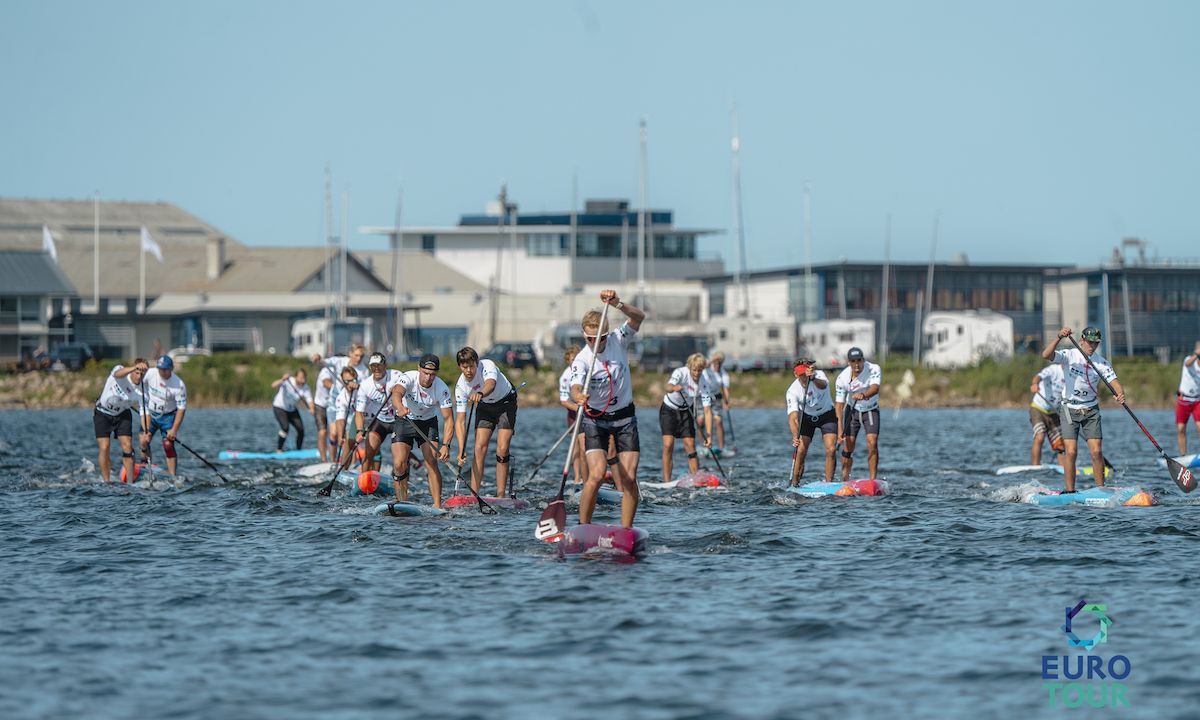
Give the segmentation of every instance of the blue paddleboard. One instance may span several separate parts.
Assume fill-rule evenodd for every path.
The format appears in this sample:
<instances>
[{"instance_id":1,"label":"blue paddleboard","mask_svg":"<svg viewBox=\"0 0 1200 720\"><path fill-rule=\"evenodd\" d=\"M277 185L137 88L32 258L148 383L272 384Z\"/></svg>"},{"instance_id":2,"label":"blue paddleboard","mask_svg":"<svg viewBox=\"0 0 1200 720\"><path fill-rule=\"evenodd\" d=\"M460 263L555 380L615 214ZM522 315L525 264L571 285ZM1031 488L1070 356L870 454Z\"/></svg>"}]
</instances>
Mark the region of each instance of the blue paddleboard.
<instances>
[{"instance_id":1,"label":"blue paddleboard","mask_svg":"<svg viewBox=\"0 0 1200 720\"><path fill-rule=\"evenodd\" d=\"M280 452L261 452L230 450L222 450L218 455L218 459L227 461L233 460L319 460L319 453L316 448L308 449L284 451Z\"/></svg>"},{"instance_id":2,"label":"blue paddleboard","mask_svg":"<svg viewBox=\"0 0 1200 720\"><path fill-rule=\"evenodd\" d=\"M430 517L446 514L444 509L407 502L390 501L376 505L373 512L378 515L400 517Z\"/></svg>"},{"instance_id":3,"label":"blue paddleboard","mask_svg":"<svg viewBox=\"0 0 1200 720\"><path fill-rule=\"evenodd\" d=\"M1094 487L1068 494L1052 491L1034 494L1025 499L1028 503L1046 506L1062 506L1075 504L1091 506L1114 506L1118 505L1145 506L1156 504L1152 496L1139 487L1131 486L1129 487Z\"/></svg>"}]
</instances>

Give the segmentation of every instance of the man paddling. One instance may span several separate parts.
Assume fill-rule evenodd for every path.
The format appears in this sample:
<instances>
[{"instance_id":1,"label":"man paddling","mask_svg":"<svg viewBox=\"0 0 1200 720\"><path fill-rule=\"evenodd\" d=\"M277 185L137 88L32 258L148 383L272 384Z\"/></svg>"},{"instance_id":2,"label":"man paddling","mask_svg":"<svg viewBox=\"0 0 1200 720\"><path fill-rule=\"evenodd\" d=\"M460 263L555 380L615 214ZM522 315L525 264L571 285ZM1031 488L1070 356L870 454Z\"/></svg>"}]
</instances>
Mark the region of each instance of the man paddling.
<instances>
[{"instance_id":1,"label":"man paddling","mask_svg":"<svg viewBox=\"0 0 1200 720\"><path fill-rule=\"evenodd\" d=\"M572 365L581 348L577 345L571 345L564 352L564 361L567 365L559 377L559 393L560 405L567 410L567 425L573 428L579 407L571 397L571 385ZM585 442L581 439L574 443L576 457L573 461L575 481L576 486L581 484L586 474L586 465L584 447ZM582 426L579 433L582 435Z\"/></svg>"},{"instance_id":2,"label":"man paddling","mask_svg":"<svg viewBox=\"0 0 1200 720\"><path fill-rule=\"evenodd\" d=\"M272 407L276 421L280 428L277 437L277 452L283 452L290 426L296 430L296 450L302 449L305 432L304 425L298 408L303 402L315 416L316 410L312 394L306 382L306 371L302 367L293 375L285 372L280 379L272 382L272 388L277 390L273 400Z\"/></svg>"},{"instance_id":3,"label":"man paddling","mask_svg":"<svg viewBox=\"0 0 1200 720\"><path fill-rule=\"evenodd\" d=\"M1200 341L1197 341L1193 352L1184 359L1180 383L1178 390L1175 412L1178 451L1181 456L1187 453L1187 424L1189 416L1193 421L1200 438Z\"/></svg>"},{"instance_id":4,"label":"man paddling","mask_svg":"<svg viewBox=\"0 0 1200 720\"><path fill-rule=\"evenodd\" d=\"M730 377L728 371L722 368L725 358L724 353L718 351L712 354L703 374L704 379L709 386L716 389L717 394L712 409L713 421L706 424L704 419L696 418L711 439L715 434L716 446L713 452L718 455L723 453L725 444L724 421L724 416L730 407Z\"/></svg>"},{"instance_id":5,"label":"man paddling","mask_svg":"<svg viewBox=\"0 0 1200 720\"><path fill-rule=\"evenodd\" d=\"M392 444L393 456L393 482L397 500L403 502L408 501L409 458L413 447L419 444L427 471L429 487L435 508L440 508L442 503L439 460L445 461L449 459L450 439L453 426L452 400L449 388L437 375L440 364L438 356L426 353L418 362L418 370L402 372L392 400L396 415L395 436ZM439 433L438 422L439 410L443 420L443 431ZM425 442L421 434L430 441Z\"/></svg>"},{"instance_id":6,"label":"man paddling","mask_svg":"<svg viewBox=\"0 0 1200 720\"><path fill-rule=\"evenodd\" d=\"M848 367L839 374L835 383L836 398L835 409L838 421L839 443L843 445L843 481L849 481L853 463L853 454L860 429L865 431L868 448L868 462L870 479L876 479L878 472L878 437L880 426L879 397L882 374L879 366L866 361L863 351L857 347L852 347L847 354Z\"/></svg>"},{"instance_id":7,"label":"man paddling","mask_svg":"<svg viewBox=\"0 0 1200 720\"><path fill-rule=\"evenodd\" d=\"M356 444L367 440L363 464L363 470L377 469L375 457L384 439L392 435L395 418L395 408L392 400L393 392L401 383L401 372L387 368L386 358L380 353L373 353L368 362L369 374L359 387L355 401L355 420L359 429L356 435ZM393 464L393 474L397 473L397 466Z\"/></svg>"},{"instance_id":8,"label":"man paddling","mask_svg":"<svg viewBox=\"0 0 1200 720\"><path fill-rule=\"evenodd\" d=\"M455 435L459 446L458 464L465 463L468 405L475 405L475 436L471 480L472 488L479 493L484 473L484 460L494 431L496 438L496 477L497 497L505 497L509 468L511 442L517 418L517 391L492 360L479 358L478 354L472 347L462 347L455 356L461 374L454 391L456 414Z\"/></svg>"},{"instance_id":9,"label":"man paddling","mask_svg":"<svg viewBox=\"0 0 1200 720\"><path fill-rule=\"evenodd\" d=\"M669 378L665 387L666 392L659 410L659 420L662 437L662 453L663 483L669 483L672 478L674 438L681 438L686 455L689 472L694 474L700 470L695 443L697 417L694 409L698 400L703 408L703 420L709 428L713 428L713 397L719 393L719 388L712 387L704 376L705 360L703 355L696 353L689 357L686 365L675 369ZM712 448L712 437L710 433L705 433L705 446Z\"/></svg>"},{"instance_id":10,"label":"man paddling","mask_svg":"<svg viewBox=\"0 0 1200 720\"><path fill-rule=\"evenodd\" d=\"M140 387L149 365L145 359L137 358L129 367L117 365L113 368L95 405L93 416L94 429L99 451L98 462L100 473L104 482L110 482L111 469L110 446L112 436L117 438L122 450L122 461L125 477L131 483L135 476L132 438L133 410L140 410L142 399Z\"/></svg>"},{"instance_id":11,"label":"man paddling","mask_svg":"<svg viewBox=\"0 0 1200 720\"><path fill-rule=\"evenodd\" d=\"M1058 343L1072 334L1071 328L1064 326L1042 351L1042 357L1061 366L1064 377L1063 403L1059 408L1064 444L1064 484L1066 493L1074 493L1079 435L1085 439L1091 456L1096 487L1104 486L1105 466L1102 448L1102 432L1098 388L1103 377L1116 392L1114 399L1123 404L1126 396L1110 363L1096 352L1102 338L1101 330L1092 326L1085 327L1081 334L1080 346L1084 353L1076 349L1057 350Z\"/></svg>"},{"instance_id":12,"label":"man paddling","mask_svg":"<svg viewBox=\"0 0 1200 720\"><path fill-rule=\"evenodd\" d=\"M1044 368L1032 378L1030 389L1033 394L1030 409L1030 421L1033 432L1031 456L1031 465L1040 466L1043 440L1048 440L1051 448L1061 456L1057 459L1061 464L1064 447L1058 407L1063 398L1064 380L1062 368L1059 364L1052 364Z\"/></svg>"},{"instance_id":13,"label":"man paddling","mask_svg":"<svg viewBox=\"0 0 1200 720\"><path fill-rule=\"evenodd\" d=\"M170 356L163 355L158 358L155 368L150 368L146 373L141 387L146 400L142 408L143 431L140 444L143 457L148 456L150 443L154 435L161 432L163 436L162 445L166 458L168 473L175 475L177 468L177 455L174 444L183 421L186 410L186 385L180 377L174 374L174 362Z\"/></svg>"},{"instance_id":14,"label":"man paddling","mask_svg":"<svg viewBox=\"0 0 1200 720\"><path fill-rule=\"evenodd\" d=\"M584 315L581 323L586 345L575 358L572 367L571 396L582 409L588 471L579 503L579 524L590 524L596 501L598 489L605 476L606 452L611 438L615 439L618 461L623 472L614 473L614 479L622 492L621 523L624 528L632 528L639 500L639 492L636 477L640 453L640 446L628 359L628 347L646 316L642 310L621 301L614 290L608 289L600 293L601 302L623 312L628 320L615 330L600 327L601 312L590 311ZM589 388L583 388L594 353L596 360Z\"/></svg>"},{"instance_id":15,"label":"man paddling","mask_svg":"<svg viewBox=\"0 0 1200 720\"><path fill-rule=\"evenodd\" d=\"M340 373L341 386L344 391L338 394L333 401L334 421L330 433L330 447L332 460L336 463L340 462L342 453L348 453L352 451L349 439L355 433L347 431L347 421L353 411L354 401L359 385L359 374L353 366L346 366Z\"/></svg>"},{"instance_id":16,"label":"man paddling","mask_svg":"<svg viewBox=\"0 0 1200 720\"><path fill-rule=\"evenodd\" d=\"M352 368L360 379L368 375L368 368L362 363L367 352L361 343L351 343L347 355L340 355L322 359L321 354L313 354L311 358L314 365L320 368L317 378L317 389L314 403L317 407L318 447L322 461L326 461L327 457L322 438L322 432L328 422L328 410L336 407L337 398L346 389L341 380L343 371L348 367Z\"/></svg>"},{"instance_id":17,"label":"man paddling","mask_svg":"<svg viewBox=\"0 0 1200 720\"><path fill-rule=\"evenodd\" d=\"M824 372L816 369L809 360L801 360L794 367L795 380L786 392L785 398L789 427L797 456L793 464L797 471L790 481L791 486L798 486L804 475L807 452L817 430L821 430L825 453L824 480L833 481L836 468L836 458L838 419L830 393L828 379Z\"/></svg>"}]
</instances>

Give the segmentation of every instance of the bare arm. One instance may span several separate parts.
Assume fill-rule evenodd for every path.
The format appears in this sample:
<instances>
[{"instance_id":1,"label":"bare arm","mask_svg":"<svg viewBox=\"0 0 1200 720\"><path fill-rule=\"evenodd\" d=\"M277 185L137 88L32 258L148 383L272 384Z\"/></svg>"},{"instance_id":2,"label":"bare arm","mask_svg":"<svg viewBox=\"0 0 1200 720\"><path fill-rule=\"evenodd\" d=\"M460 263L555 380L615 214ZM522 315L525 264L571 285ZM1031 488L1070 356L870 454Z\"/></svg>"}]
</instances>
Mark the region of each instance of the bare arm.
<instances>
[{"instance_id":1,"label":"bare arm","mask_svg":"<svg viewBox=\"0 0 1200 720\"><path fill-rule=\"evenodd\" d=\"M1054 354L1060 341L1071 334L1072 330L1068 327L1064 326L1052 340L1047 343L1041 354L1044 359L1050 361L1054 359Z\"/></svg>"}]
</instances>

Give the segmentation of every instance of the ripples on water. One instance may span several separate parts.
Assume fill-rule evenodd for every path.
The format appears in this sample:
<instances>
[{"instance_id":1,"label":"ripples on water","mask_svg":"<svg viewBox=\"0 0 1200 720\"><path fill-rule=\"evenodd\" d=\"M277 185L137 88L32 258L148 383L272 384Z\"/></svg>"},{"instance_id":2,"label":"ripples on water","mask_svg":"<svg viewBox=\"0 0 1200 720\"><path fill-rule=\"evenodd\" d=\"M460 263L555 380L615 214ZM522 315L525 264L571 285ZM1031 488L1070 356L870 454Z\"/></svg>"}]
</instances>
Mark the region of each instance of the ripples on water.
<instances>
[{"instance_id":1,"label":"ripples on water","mask_svg":"<svg viewBox=\"0 0 1200 720\"><path fill-rule=\"evenodd\" d=\"M791 463L782 411L737 410L739 455L723 463L733 475L731 491L649 491L637 523L651 532L651 555L635 565L560 560L531 534L539 509L484 518L472 510L429 519L388 519L369 515L370 500L319 496L271 463L227 465L228 486L184 453L180 486L150 490L96 483L90 419L85 411L0 412L3 566L0 619L0 717L327 718L605 716L620 718L1050 716L1040 675L1042 654L1072 654L1059 629L1064 607L1082 598L1107 604L1114 623L1105 651L1130 657L1130 717L1195 717L1195 654L1198 529L1194 499L1176 491L1140 432L1116 410L1105 412L1106 454L1123 471L1116 483L1154 488L1163 504L1153 508L1041 508L1007 501L1016 486L1037 481L1058 487L1058 476L994 476L996 466L1028 463L1028 423L1022 410L885 411L880 472L892 482L891 497L809 501L775 493ZM183 437L211 460L224 447L266 448L276 432L268 410L192 410ZM513 451L521 482L562 426L557 411L524 410ZM657 420L652 410L639 413L644 446L642 480L658 480ZM549 462L528 496L549 497L556 489L561 460ZM1143 413L1160 440L1174 441L1167 412ZM600 510L596 520L616 522L613 510Z\"/></svg>"}]
</instances>

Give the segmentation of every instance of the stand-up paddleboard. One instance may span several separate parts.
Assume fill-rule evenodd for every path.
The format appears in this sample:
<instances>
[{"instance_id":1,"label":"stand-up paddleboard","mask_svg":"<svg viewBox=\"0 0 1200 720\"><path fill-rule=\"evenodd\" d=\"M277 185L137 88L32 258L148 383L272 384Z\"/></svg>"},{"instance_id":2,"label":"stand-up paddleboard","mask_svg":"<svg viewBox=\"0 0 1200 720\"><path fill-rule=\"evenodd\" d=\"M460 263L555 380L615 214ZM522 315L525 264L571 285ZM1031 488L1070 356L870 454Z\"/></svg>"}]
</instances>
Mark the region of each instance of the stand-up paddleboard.
<instances>
[{"instance_id":1,"label":"stand-up paddleboard","mask_svg":"<svg viewBox=\"0 0 1200 720\"><path fill-rule=\"evenodd\" d=\"M705 447L697 443L697 449L699 456L712 458L715 454L718 458L733 457L737 455L737 448L729 447L723 449L719 448L711 448Z\"/></svg>"},{"instance_id":2,"label":"stand-up paddleboard","mask_svg":"<svg viewBox=\"0 0 1200 720\"><path fill-rule=\"evenodd\" d=\"M701 470L671 481L662 483L655 483L645 482L641 484L646 487L667 489L676 488L723 488L724 486L720 477L713 473Z\"/></svg>"},{"instance_id":3,"label":"stand-up paddleboard","mask_svg":"<svg viewBox=\"0 0 1200 720\"><path fill-rule=\"evenodd\" d=\"M446 510L429 506L408 502L391 501L378 504L373 511L376 515L399 517L431 517L445 514Z\"/></svg>"},{"instance_id":4,"label":"stand-up paddleboard","mask_svg":"<svg viewBox=\"0 0 1200 720\"><path fill-rule=\"evenodd\" d=\"M639 528L624 528L618 525L585 524L566 527L562 538L557 544L560 554L567 555L604 555L636 557L646 554L649 533Z\"/></svg>"},{"instance_id":5,"label":"stand-up paddleboard","mask_svg":"<svg viewBox=\"0 0 1200 720\"><path fill-rule=\"evenodd\" d=\"M232 460L278 460L282 461L299 460L319 460L319 451L315 448L310 449L294 450L275 452L262 452L231 450L224 450L219 452L218 459L227 461Z\"/></svg>"},{"instance_id":6,"label":"stand-up paddleboard","mask_svg":"<svg viewBox=\"0 0 1200 720\"><path fill-rule=\"evenodd\" d=\"M294 472L298 477L314 477L326 475L341 464L340 463L327 462L306 465L296 469Z\"/></svg>"},{"instance_id":7,"label":"stand-up paddleboard","mask_svg":"<svg viewBox=\"0 0 1200 720\"><path fill-rule=\"evenodd\" d=\"M528 507L528 502L519 498L504 498L488 496L481 496L484 502L495 508L517 510ZM443 507L448 510L463 507L476 507L479 503L473 495L467 494L465 495L453 495L443 501Z\"/></svg>"},{"instance_id":8,"label":"stand-up paddleboard","mask_svg":"<svg viewBox=\"0 0 1200 720\"><path fill-rule=\"evenodd\" d=\"M845 497L850 496L880 496L888 494L890 489L886 481L878 479L860 479L843 482L813 482L798 486L785 488L787 492L810 498L817 498L833 496Z\"/></svg>"},{"instance_id":9,"label":"stand-up paddleboard","mask_svg":"<svg viewBox=\"0 0 1200 720\"><path fill-rule=\"evenodd\" d=\"M1075 504L1091 506L1151 506L1157 504L1152 495L1139 487L1095 487L1069 494L1054 490L1042 489L1024 498L1027 503L1046 506L1061 506Z\"/></svg>"},{"instance_id":10,"label":"stand-up paddleboard","mask_svg":"<svg viewBox=\"0 0 1200 720\"><path fill-rule=\"evenodd\" d=\"M1062 465L1052 464L1044 464L1042 465L1029 465L1007 466L997 469L996 474L1001 475L1013 474L1038 471L1055 472L1061 475L1064 471ZM1089 465L1085 466L1077 467L1077 475L1090 476L1094 474L1093 468ZM1114 468L1108 467L1105 472L1105 478L1112 477Z\"/></svg>"},{"instance_id":11,"label":"stand-up paddleboard","mask_svg":"<svg viewBox=\"0 0 1200 720\"><path fill-rule=\"evenodd\" d=\"M597 504L606 505L620 505L622 501L623 493L612 486L608 485L602 485L598 488L596 500ZM576 503L581 499L582 489L580 489L575 492L573 497Z\"/></svg>"},{"instance_id":12,"label":"stand-up paddleboard","mask_svg":"<svg viewBox=\"0 0 1200 720\"><path fill-rule=\"evenodd\" d=\"M1086 465L1088 466L1077 467L1076 474L1090 477L1094 476L1094 471L1092 465ZM1059 465L1050 465L1049 468L1053 471L1061 475L1064 474L1064 469ZM1105 478L1111 478L1116 470L1112 467L1105 467Z\"/></svg>"},{"instance_id":13,"label":"stand-up paddleboard","mask_svg":"<svg viewBox=\"0 0 1200 720\"><path fill-rule=\"evenodd\" d=\"M141 479L145 479L152 475L167 474L167 469L154 464L148 465L141 463L135 463L132 482L136 482ZM127 483L131 482L127 476L123 465L122 464L119 477L121 483Z\"/></svg>"},{"instance_id":14,"label":"stand-up paddleboard","mask_svg":"<svg viewBox=\"0 0 1200 720\"><path fill-rule=\"evenodd\" d=\"M1200 468L1200 454L1190 454L1172 458L1186 468ZM1167 465L1166 460L1160 457L1157 461L1159 467L1164 469Z\"/></svg>"},{"instance_id":15,"label":"stand-up paddleboard","mask_svg":"<svg viewBox=\"0 0 1200 720\"><path fill-rule=\"evenodd\" d=\"M347 496L364 496L371 495L384 497L392 495L394 490L390 476L376 474L374 489L368 492L370 485L359 480L364 473L346 470L339 473L336 482L345 487Z\"/></svg>"}]
</instances>

